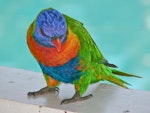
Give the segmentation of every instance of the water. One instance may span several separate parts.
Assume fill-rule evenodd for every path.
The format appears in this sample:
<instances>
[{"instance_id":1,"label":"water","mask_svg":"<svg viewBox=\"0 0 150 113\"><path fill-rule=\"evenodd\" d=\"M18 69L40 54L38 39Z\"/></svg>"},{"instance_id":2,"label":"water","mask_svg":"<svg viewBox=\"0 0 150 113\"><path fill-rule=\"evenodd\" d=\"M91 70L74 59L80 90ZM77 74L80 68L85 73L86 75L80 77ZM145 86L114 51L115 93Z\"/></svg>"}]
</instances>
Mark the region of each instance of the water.
<instances>
[{"instance_id":1,"label":"water","mask_svg":"<svg viewBox=\"0 0 150 113\"><path fill-rule=\"evenodd\" d=\"M76 19L81 21L88 30L106 58L112 63L116 64L119 68L121 70L138 75L142 76L142 79L130 78L123 78L132 84L131 88L143 90L150 90L150 54L150 47L149 49L150 41L150 0L105 0L105 1L77 0L31 0L18 1L12 0L1 0L0 3L1 4L0 11L0 66L6 66L19 68L41 72L40 68L30 53L27 47L26 42L26 33L27 29L30 24L34 19L40 10L45 8L52 7Z\"/></svg>"}]
</instances>

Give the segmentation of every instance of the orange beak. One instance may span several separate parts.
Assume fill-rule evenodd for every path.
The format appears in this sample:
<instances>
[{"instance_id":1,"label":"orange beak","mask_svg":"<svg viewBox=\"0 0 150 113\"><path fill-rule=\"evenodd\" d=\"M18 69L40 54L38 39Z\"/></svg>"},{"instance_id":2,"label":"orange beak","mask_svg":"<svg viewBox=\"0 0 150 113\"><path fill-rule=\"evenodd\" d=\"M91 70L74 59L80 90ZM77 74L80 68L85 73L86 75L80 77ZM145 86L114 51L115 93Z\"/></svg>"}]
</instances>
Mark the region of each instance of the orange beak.
<instances>
[{"instance_id":1,"label":"orange beak","mask_svg":"<svg viewBox=\"0 0 150 113\"><path fill-rule=\"evenodd\" d=\"M52 42L59 53L61 49L61 39L55 39L53 40L52 41Z\"/></svg>"}]
</instances>

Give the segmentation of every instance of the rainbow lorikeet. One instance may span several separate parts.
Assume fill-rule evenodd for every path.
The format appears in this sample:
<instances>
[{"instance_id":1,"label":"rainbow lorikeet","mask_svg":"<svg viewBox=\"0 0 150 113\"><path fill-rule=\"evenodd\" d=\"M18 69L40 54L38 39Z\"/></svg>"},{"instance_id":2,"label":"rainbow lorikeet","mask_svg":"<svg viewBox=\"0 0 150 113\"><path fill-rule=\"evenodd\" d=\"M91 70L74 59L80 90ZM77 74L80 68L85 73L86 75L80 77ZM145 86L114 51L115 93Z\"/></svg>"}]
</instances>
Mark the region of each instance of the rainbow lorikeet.
<instances>
[{"instance_id":1,"label":"rainbow lorikeet","mask_svg":"<svg viewBox=\"0 0 150 113\"><path fill-rule=\"evenodd\" d=\"M135 75L129 74L113 69L117 67L117 66L108 62L102 54L96 45L92 38L88 32L84 27L82 23L64 14L62 14L56 10L52 8L48 8L41 11L33 22L28 29L27 34L27 43L30 50L33 55L39 64L43 72L47 85L46 87L36 92L29 92L28 95L31 96L35 96L39 94L42 94L46 92L50 92L52 93L58 90L57 86L61 83L67 83L74 84L75 90L76 92L72 98L68 99L64 99L60 104L65 104L76 101L88 99L92 96L91 94L84 97L82 96L85 92L90 84L105 80L126 88L127 88L125 84L129 84L116 76L117 75L133 77L140 77Z\"/></svg>"}]
</instances>

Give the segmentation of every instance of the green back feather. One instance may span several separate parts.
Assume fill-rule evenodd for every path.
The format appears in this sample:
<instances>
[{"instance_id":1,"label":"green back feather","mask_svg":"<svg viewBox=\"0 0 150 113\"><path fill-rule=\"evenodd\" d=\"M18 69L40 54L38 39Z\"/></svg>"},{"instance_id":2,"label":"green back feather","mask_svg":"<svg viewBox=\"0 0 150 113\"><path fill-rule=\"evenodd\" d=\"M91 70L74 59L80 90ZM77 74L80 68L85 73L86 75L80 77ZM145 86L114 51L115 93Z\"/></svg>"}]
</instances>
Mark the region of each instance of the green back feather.
<instances>
[{"instance_id":1,"label":"green back feather","mask_svg":"<svg viewBox=\"0 0 150 113\"><path fill-rule=\"evenodd\" d=\"M100 62L102 60L104 60L104 58L102 54L101 53L93 40L88 32L84 27L82 23L66 15L63 16L65 17L69 28L71 28L72 32L75 32L73 33L77 34L81 44L81 48L79 52L80 55L81 53L80 57L81 57L87 61L91 61Z\"/></svg>"}]
</instances>

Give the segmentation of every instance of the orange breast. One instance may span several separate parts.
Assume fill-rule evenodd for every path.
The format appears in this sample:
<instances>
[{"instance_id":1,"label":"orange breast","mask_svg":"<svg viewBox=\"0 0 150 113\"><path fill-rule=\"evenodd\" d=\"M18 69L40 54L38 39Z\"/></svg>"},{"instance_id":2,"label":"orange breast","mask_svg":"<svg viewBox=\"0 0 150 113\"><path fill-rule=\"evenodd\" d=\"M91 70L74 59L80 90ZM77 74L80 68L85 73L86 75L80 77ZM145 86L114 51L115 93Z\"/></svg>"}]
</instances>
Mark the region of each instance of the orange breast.
<instances>
[{"instance_id":1,"label":"orange breast","mask_svg":"<svg viewBox=\"0 0 150 113\"><path fill-rule=\"evenodd\" d=\"M78 52L80 48L80 42L77 35L75 34L70 30L69 29L69 33L68 33L66 42L63 44L62 45L61 51L59 52L57 52L56 48L51 48L45 47L41 45L36 42L35 41L31 34L31 26L28 30L27 37L27 42L30 50L33 55L37 60L38 61L42 64L44 64L46 66L60 66L64 64L70 60L78 55Z\"/></svg>"}]
</instances>

